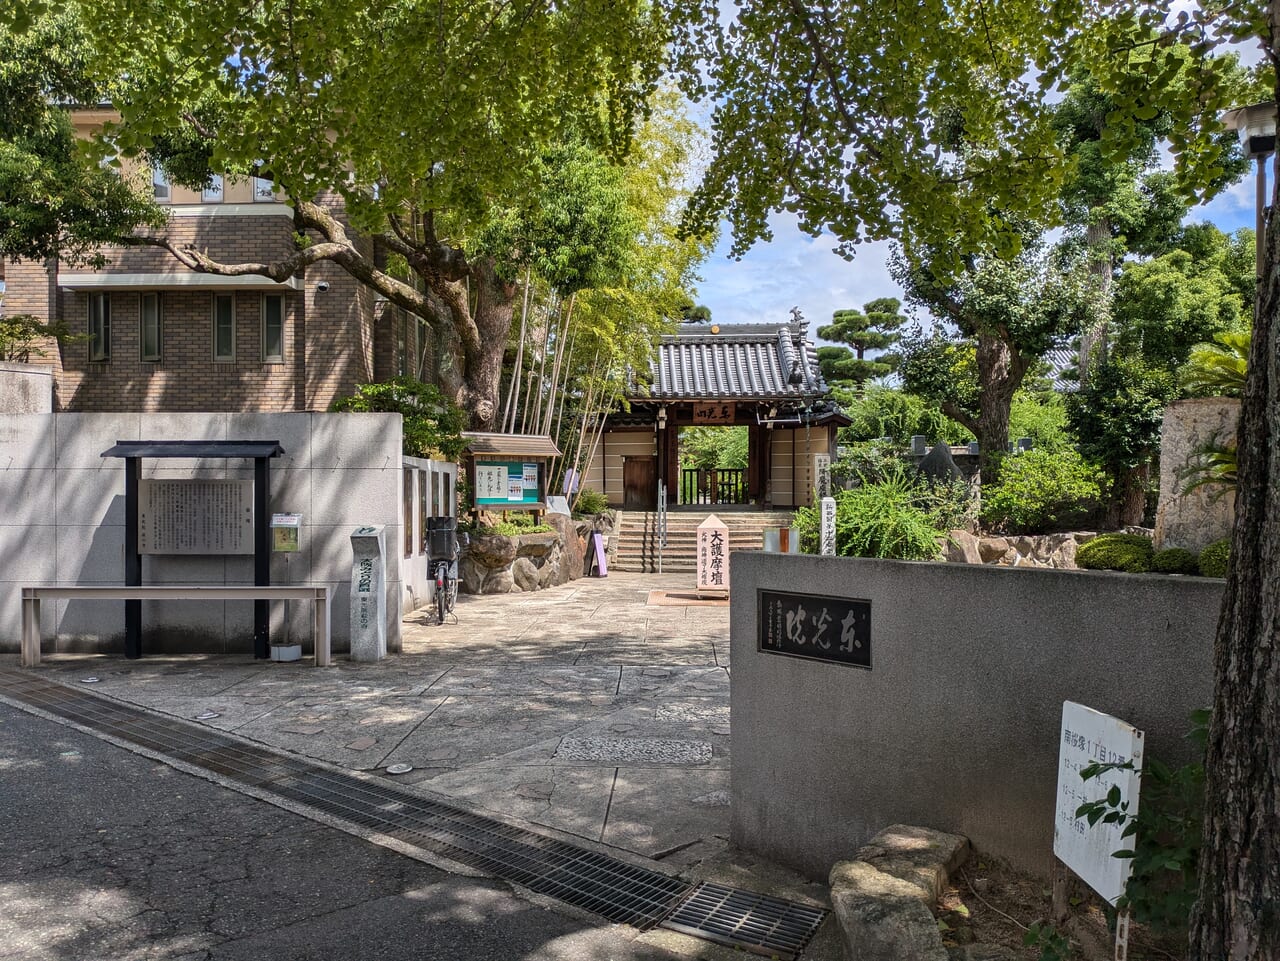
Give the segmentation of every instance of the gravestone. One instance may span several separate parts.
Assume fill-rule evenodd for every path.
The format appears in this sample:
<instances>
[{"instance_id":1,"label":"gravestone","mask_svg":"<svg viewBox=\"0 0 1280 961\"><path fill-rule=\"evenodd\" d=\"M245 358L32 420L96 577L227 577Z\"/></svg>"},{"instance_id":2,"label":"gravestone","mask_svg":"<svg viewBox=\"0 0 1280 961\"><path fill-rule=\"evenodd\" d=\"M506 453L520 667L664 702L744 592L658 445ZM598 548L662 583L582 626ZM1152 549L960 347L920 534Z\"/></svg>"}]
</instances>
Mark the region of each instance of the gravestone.
<instances>
[{"instance_id":1,"label":"gravestone","mask_svg":"<svg viewBox=\"0 0 1280 961\"><path fill-rule=\"evenodd\" d=\"M697 593L723 596L729 594L729 550L728 527L713 513L697 528Z\"/></svg>"},{"instance_id":2,"label":"gravestone","mask_svg":"<svg viewBox=\"0 0 1280 961\"><path fill-rule=\"evenodd\" d=\"M350 600L351 631L350 636L350 658L356 661L377 661L386 656L386 615L384 525L358 527L351 535L353 554Z\"/></svg>"},{"instance_id":3,"label":"gravestone","mask_svg":"<svg viewBox=\"0 0 1280 961\"><path fill-rule=\"evenodd\" d=\"M944 443L938 443L929 452L919 464L917 468L919 474L934 481L950 482L963 477L963 473L955 463L948 445Z\"/></svg>"}]
</instances>

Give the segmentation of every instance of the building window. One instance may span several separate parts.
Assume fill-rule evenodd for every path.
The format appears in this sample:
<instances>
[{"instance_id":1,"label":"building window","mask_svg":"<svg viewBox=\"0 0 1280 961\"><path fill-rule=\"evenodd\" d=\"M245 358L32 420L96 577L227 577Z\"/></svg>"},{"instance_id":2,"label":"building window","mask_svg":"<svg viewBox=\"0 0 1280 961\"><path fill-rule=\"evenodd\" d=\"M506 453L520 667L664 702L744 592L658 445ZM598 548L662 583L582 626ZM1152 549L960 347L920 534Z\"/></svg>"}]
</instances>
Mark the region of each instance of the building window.
<instances>
[{"instance_id":1,"label":"building window","mask_svg":"<svg viewBox=\"0 0 1280 961\"><path fill-rule=\"evenodd\" d=\"M108 294L90 294L89 299L89 311L88 330L90 338L90 361L107 361L110 357L110 300Z\"/></svg>"},{"instance_id":2,"label":"building window","mask_svg":"<svg viewBox=\"0 0 1280 961\"><path fill-rule=\"evenodd\" d=\"M161 316L160 295L156 293L143 293L141 297L140 324L140 358L144 361L159 361L161 357Z\"/></svg>"},{"instance_id":3,"label":"building window","mask_svg":"<svg viewBox=\"0 0 1280 961\"><path fill-rule=\"evenodd\" d=\"M170 201L171 197L171 187L168 175L159 165L154 165L152 169L153 197L156 201L166 203Z\"/></svg>"},{"instance_id":4,"label":"building window","mask_svg":"<svg viewBox=\"0 0 1280 961\"><path fill-rule=\"evenodd\" d=\"M202 202L207 203L222 203L224 198L224 183L222 175L214 174L207 185L202 189Z\"/></svg>"},{"instance_id":5,"label":"building window","mask_svg":"<svg viewBox=\"0 0 1280 961\"><path fill-rule=\"evenodd\" d=\"M429 515L427 496L427 471L418 470L418 479L419 523L418 553L424 555L427 551L427 532Z\"/></svg>"},{"instance_id":6,"label":"building window","mask_svg":"<svg viewBox=\"0 0 1280 961\"><path fill-rule=\"evenodd\" d=\"M284 299L283 295L265 294L262 298L261 320L262 328L262 362L284 363Z\"/></svg>"},{"instance_id":7,"label":"building window","mask_svg":"<svg viewBox=\"0 0 1280 961\"><path fill-rule=\"evenodd\" d=\"M254 202L275 202L275 194L272 180L256 177L252 177L253 198Z\"/></svg>"},{"instance_id":8,"label":"building window","mask_svg":"<svg viewBox=\"0 0 1280 961\"><path fill-rule=\"evenodd\" d=\"M402 522L403 526L404 555L407 559L413 555L414 541L414 497L413 468L403 468L403 480Z\"/></svg>"},{"instance_id":9,"label":"building window","mask_svg":"<svg viewBox=\"0 0 1280 961\"><path fill-rule=\"evenodd\" d=\"M235 325L234 294L219 294L213 296L213 328L214 360L221 362L233 362L235 358Z\"/></svg>"}]
</instances>

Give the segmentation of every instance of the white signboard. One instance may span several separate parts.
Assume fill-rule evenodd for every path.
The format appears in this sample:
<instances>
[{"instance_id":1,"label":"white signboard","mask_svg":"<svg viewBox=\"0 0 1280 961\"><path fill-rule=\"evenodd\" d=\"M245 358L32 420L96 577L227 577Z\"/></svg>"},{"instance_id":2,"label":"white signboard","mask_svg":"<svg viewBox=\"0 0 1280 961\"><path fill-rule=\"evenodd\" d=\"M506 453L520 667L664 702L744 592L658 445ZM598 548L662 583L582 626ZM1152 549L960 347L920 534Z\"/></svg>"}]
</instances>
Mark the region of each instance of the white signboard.
<instances>
[{"instance_id":1,"label":"white signboard","mask_svg":"<svg viewBox=\"0 0 1280 961\"><path fill-rule=\"evenodd\" d=\"M547 498L547 512L553 514L570 515L570 511L567 498L560 496L552 495Z\"/></svg>"},{"instance_id":2,"label":"white signboard","mask_svg":"<svg viewBox=\"0 0 1280 961\"><path fill-rule=\"evenodd\" d=\"M814 454L814 470L816 494L819 499L827 498L831 493L831 459L829 454Z\"/></svg>"},{"instance_id":3,"label":"white signboard","mask_svg":"<svg viewBox=\"0 0 1280 961\"><path fill-rule=\"evenodd\" d=\"M713 513L697 529L697 592L702 593L729 593L729 550L728 527Z\"/></svg>"},{"instance_id":4,"label":"white signboard","mask_svg":"<svg viewBox=\"0 0 1280 961\"><path fill-rule=\"evenodd\" d=\"M535 491L538 487L538 464L524 463L522 472L523 476L523 488Z\"/></svg>"},{"instance_id":5,"label":"white signboard","mask_svg":"<svg viewBox=\"0 0 1280 961\"><path fill-rule=\"evenodd\" d=\"M827 496L822 498L821 503L820 534L820 553L825 556L834 556L836 552L836 502L834 498Z\"/></svg>"},{"instance_id":6,"label":"white signboard","mask_svg":"<svg viewBox=\"0 0 1280 961\"><path fill-rule=\"evenodd\" d=\"M508 496L507 482L508 478L508 472L505 464L477 464L475 469L476 479L476 498L493 500L502 499Z\"/></svg>"},{"instance_id":7,"label":"white signboard","mask_svg":"<svg viewBox=\"0 0 1280 961\"><path fill-rule=\"evenodd\" d=\"M139 553L153 555L229 555L254 553L253 511L253 480L173 479L169 480L140 480L138 525Z\"/></svg>"},{"instance_id":8,"label":"white signboard","mask_svg":"<svg viewBox=\"0 0 1280 961\"><path fill-rule=\"evenodd\" d=\"M1112 857L1115 851L1132 847L1133 838L1121 838L1124 825L1097 823L1091 826L1086 819L1074 816L1080 805L1106 797L1113 787L1119 789L1121 802L1128 801L1127 815L1137 815L1140 778L1143 756L1143 732L1118 719L1067 700L1063 705L1062 726L1059 742L1059 767L1054 832L1054 854L1112 906L1124 892L1131 865L1130 859ZM1081 770L1095 763L1122 763L1132 761L1135 771L1111 771L1085 781L1080 776Z\"/></svg>"},{"instance_id":9,"label":"white signboard","mask_svg":"<svg viewBox=\"0 0 1280 961\"><path fill-rule=\"evenodd\" d=\"M507 501L521 502L524 497L524 484L522 476L508 476L507 481Z\"/></svg>"}]
</instances>

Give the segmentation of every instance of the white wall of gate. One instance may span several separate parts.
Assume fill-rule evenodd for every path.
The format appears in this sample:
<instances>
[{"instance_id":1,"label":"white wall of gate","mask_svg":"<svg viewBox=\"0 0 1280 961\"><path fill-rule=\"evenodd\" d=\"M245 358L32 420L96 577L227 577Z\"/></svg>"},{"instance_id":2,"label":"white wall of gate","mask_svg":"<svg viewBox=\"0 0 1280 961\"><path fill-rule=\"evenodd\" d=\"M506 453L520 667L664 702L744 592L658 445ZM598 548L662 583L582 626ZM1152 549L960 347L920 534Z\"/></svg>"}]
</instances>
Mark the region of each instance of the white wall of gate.
<instances>
[{"instance_id":1,"label":"white wall of gate","mask_svg":"<svg viewBox=\"0 0 1280 961\"><path fill-rule=\"evenodd\" d=\"M458 465L454 463L406 456L402 458L402 524L398 544L388 544L388 550L400 552L402 577L401 612L407 614L434 601L434 587L430 565L432 559L428 549L426 517L457 516L457 489Z\"/></svg>"}]
</instances>

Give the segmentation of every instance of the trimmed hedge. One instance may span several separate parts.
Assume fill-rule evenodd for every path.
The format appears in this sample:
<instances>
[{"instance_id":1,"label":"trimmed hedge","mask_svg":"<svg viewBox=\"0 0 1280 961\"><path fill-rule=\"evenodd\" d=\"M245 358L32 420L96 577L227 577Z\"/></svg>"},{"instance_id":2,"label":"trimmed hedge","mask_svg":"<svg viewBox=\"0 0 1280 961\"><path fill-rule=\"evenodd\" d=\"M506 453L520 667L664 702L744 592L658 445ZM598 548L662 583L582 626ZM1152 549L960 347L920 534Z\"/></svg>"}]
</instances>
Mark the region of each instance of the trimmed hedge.
<instances>
[{"instance_id":1,"label":"trimmed hedge","mask_svg":"<svg viewBox=\"0 0 1280 961\"><path fill-rule=\"evenodd\" d=\"M1169 548L1157 552L1152 556L1151 570L1158 573L1173 574L1195 575L1199 573L1199 568L1196 555L1191 551L1180 548Z\"/></svg>"},{"instance_id":2,"label":"trimmed hedge","mask_svg":"<svg viewBox=\"0 0 1280 961\"><path fill-rule=\"evenodd\" d=\"M1202 576L1209 577L1225 578L1229 561L1231 538L1227 537L1214 542L1205 547L1200 553L1198 562L1199 570Z\"/></svg>"},{"instance_id":3,"label":"trimmed hedge","mask_svg":"<svg viewBox=\"0 0 1280 961\"><path fill-rule=\"evenodd\" d=\"M1075 559L1079 567L1094 570L1112 570L1133 573L1146 573L1151 570L1154 551L1152 541L1144 535L1116 534L1104 534L1080 546Z\"/></svg>"}]
</instances>

